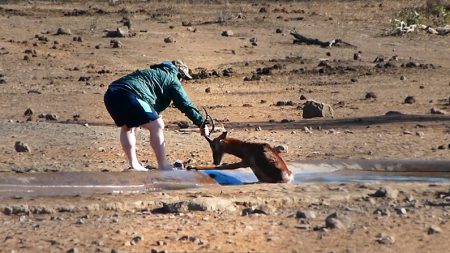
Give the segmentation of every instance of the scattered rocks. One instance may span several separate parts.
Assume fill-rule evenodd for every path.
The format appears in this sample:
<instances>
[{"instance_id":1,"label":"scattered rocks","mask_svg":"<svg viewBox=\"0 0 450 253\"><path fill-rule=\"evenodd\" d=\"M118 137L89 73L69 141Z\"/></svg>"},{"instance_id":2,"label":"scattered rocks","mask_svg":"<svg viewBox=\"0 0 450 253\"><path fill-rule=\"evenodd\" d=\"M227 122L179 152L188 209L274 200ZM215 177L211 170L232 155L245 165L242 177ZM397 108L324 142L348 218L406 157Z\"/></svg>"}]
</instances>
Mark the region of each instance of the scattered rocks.
<instances>
[{"instance_id":1,"label":"scattered rocks","mask_svg":"<svg viewBox=\"0 0 450 253\"><path fill-rule=\"evenodd\" d=\"M320 117L329 118L334 118L334 111L330 105L312 100L308 100L303 104L302 108L303 112L303 118L307 119L310 118Z\"/></svg>"},{"instance_id":2,"label":"scattered rocks","mask_svg":"<svg viewBox=\"0 0 450 253\"><path fill-rule=\"evenodd\" d=\"M20 141L16 141L14 146L16 151L16 152L23 153L30 153L31 151L31 149L29 145Z\"/></svg>"}]
</instances>

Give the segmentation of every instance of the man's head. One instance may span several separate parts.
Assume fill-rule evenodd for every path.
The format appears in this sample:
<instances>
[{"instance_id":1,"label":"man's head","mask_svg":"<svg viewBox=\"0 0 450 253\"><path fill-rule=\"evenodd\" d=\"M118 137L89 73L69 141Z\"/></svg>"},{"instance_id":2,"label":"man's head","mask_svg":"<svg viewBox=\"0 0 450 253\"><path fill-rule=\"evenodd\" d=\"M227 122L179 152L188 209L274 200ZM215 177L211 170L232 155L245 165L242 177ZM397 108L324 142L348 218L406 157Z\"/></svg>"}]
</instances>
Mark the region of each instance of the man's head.
<instances>
[{"instance_id":1,"label":"man's head","mask_svg":"<svg viewBox=\"0 0 450 253\"><path fill-rule=\"evenodd\" d=\"M179 73L181 77L182 78L188 80L192 79L192 77L189 73L189 69L187 65L185 64L180 60L176 60L172 62L177 68Z\"/></svg>"}]
</instances>

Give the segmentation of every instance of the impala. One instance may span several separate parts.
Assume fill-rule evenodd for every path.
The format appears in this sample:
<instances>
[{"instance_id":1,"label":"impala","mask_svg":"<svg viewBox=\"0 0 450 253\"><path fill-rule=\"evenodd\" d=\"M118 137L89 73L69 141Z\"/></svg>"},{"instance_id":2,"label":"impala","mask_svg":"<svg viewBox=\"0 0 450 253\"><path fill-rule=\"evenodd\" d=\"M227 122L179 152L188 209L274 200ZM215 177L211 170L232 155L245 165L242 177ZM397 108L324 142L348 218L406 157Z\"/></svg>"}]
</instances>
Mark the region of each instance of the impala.
<instances>
[{"instance_id":1,"label":"impala","mask_svg":"<svg viewBox=\"0 0 450 253\"><path fill-rule=\"evenodd\" d=\"M214 129L214 121L208 114L205 108L206 117L212 123L212 128L209 134L205 135L205 137L211 148L213 156L213 163L217 167L197 167L196 170L229 170L241 168L250 167L257 178L260 182L269 183L288 183L293 181L293 173L288 168L285 162L276 150L266 143L259 143L249 142L227 137L227 131L222 132L219 136L213 139L210 136ZM224 154L230 154L235 156L241 158L240 162L229 164L221 164Z\"/></svg>"}]
</instances>

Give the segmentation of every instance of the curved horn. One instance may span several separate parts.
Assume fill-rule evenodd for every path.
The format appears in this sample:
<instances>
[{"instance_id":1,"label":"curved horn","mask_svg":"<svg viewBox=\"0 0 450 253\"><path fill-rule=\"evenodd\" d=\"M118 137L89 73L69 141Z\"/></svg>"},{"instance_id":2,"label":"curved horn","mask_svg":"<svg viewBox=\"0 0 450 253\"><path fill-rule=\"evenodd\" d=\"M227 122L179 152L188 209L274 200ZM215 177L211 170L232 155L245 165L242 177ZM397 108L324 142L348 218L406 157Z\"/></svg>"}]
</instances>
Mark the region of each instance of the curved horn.
<instances>
[{"instance_id":1,"label":"curved horn","mask_svg":"<svg viewBox=\"0 0 450 253\"><path fill-rule=\"evenodd\" d=\"M215 127L214 121L213 119L208 113L205 107L203 107L203 108L205 112L205 117L206 119L204 124L206 124L206 123L208 120L209 119L212 126L212 128L209 133L208 137L208 139L213 131L214 131Z\"/></svg>"}]
</instances>

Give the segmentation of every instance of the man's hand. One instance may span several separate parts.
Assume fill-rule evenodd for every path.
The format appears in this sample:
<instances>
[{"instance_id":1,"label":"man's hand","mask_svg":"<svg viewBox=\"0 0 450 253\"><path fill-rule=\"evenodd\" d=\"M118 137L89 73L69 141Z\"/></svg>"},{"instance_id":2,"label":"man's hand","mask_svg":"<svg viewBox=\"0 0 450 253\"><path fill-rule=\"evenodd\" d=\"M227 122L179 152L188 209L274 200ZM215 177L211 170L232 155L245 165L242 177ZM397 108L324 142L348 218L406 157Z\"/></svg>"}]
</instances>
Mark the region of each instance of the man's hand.
<instances>
[{"instance_id":1,"label":"man's hand","mask_svg":"<svg viewBox=\"0 0 450 253\"><path fill-rule=\"evenodd\" d=\"M202 136L209 136L210 132L208 126L205 124L204 126L200 128L200 132Z\"/></svg>"}]
</instances>

